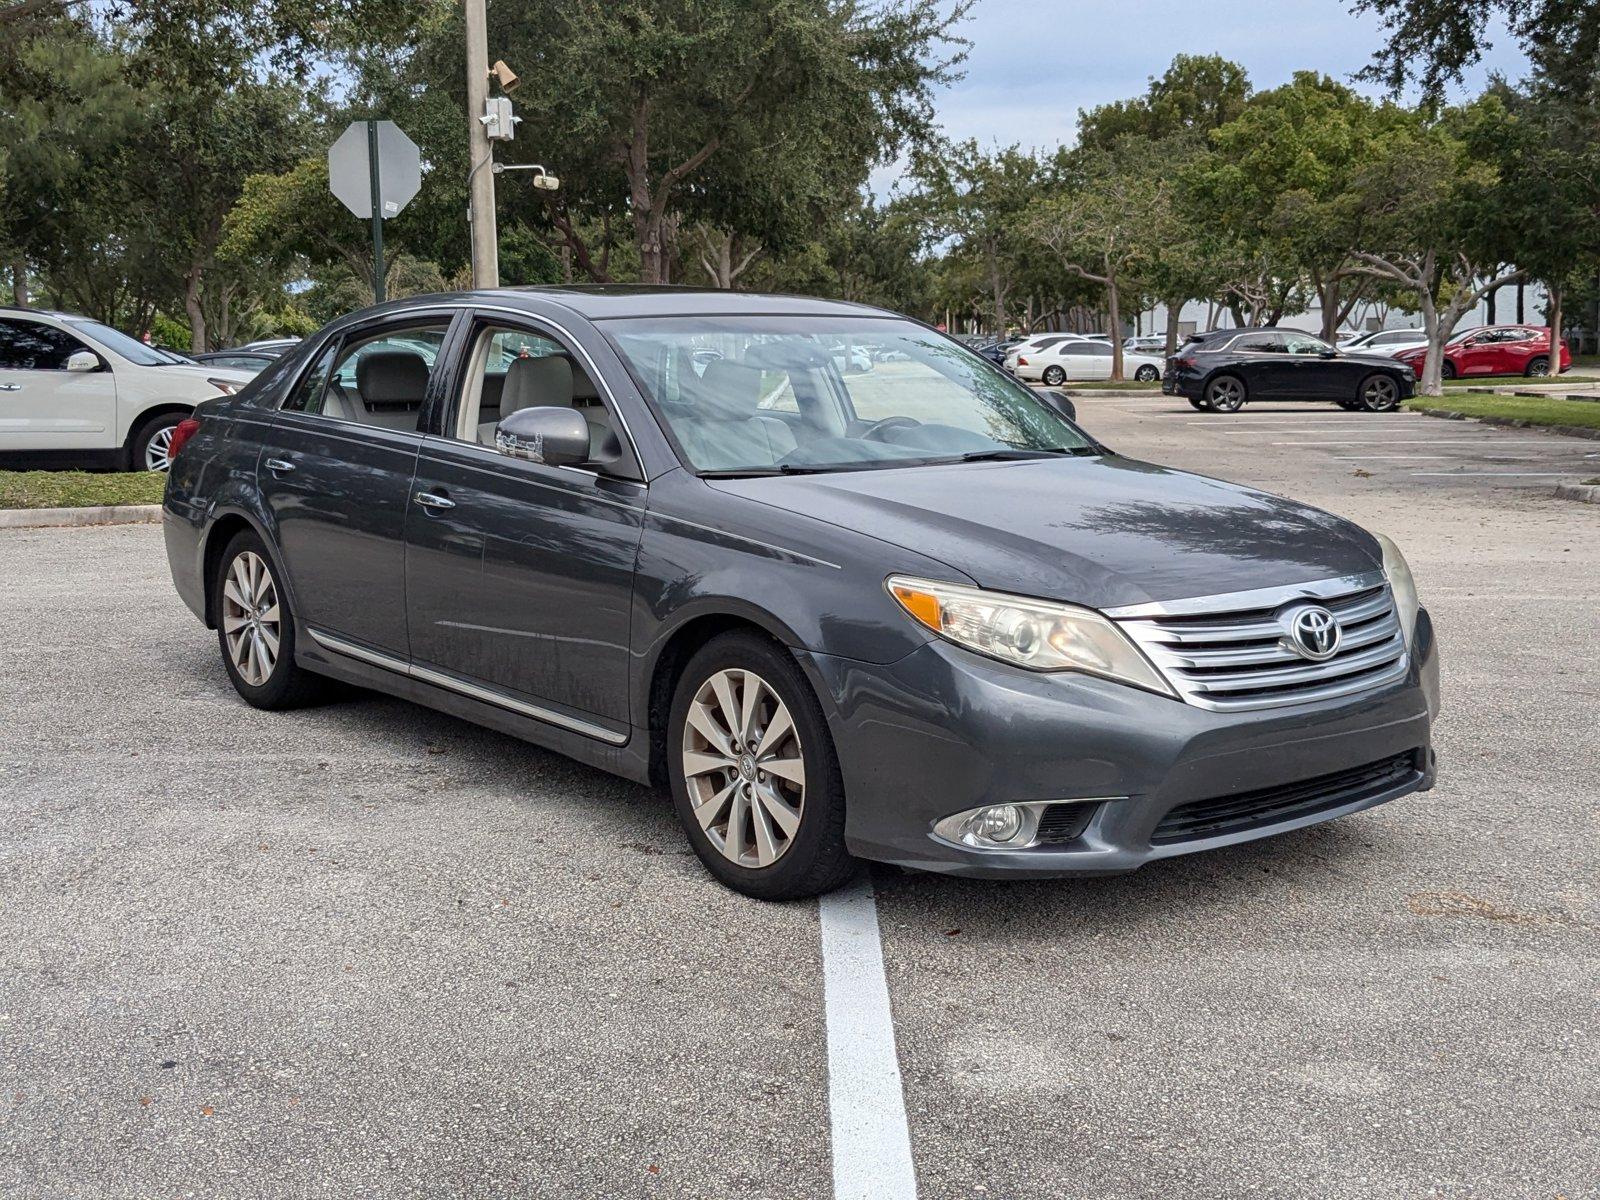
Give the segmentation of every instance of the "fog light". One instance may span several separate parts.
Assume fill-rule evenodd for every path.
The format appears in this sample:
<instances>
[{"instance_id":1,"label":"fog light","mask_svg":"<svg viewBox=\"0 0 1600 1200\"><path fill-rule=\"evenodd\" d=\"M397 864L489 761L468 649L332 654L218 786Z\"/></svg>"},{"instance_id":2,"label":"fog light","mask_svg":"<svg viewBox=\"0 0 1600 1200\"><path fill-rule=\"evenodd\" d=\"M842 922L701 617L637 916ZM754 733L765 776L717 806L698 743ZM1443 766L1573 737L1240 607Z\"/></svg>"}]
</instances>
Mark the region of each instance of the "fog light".
<instances>
[{"instance_id":1,"label":"fog light","mask_svg":"<svg viewBox=\"0 0 1600 1200\"><path fill-rule=\"evenodd\" d=\"M1014 840L1023 831L1024 821L1022 811L1014 805L1000 805L981 810L974 822L975 826L973 832L982 839L995 842L1008 842Z\"/></svg>"}]
</instances>

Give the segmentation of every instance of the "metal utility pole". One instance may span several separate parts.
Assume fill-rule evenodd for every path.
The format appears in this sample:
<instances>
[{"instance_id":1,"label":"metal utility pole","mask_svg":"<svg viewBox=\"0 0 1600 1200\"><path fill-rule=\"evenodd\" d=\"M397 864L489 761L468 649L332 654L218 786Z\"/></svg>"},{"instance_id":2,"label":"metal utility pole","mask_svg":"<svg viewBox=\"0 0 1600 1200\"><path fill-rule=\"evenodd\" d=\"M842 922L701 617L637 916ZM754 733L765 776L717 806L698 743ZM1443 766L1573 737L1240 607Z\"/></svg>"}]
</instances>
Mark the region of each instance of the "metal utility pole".
<instances>
[{"instance_id":1,"label":"metal utility pole","mask_svg":"<svg viewBox=\"0 0 1600 1200\"><path fill-rule=\"evenodd\" d=\"M385 302L385 272L383 234L383 220L380 157L378 145L378 122L369 119L366 123L368 157L370 174L371 214L371 226L374 249L374 275L373 280L374 302L380 304Z\"/></svg>"},{"instance_id":2,"label":"metal utility pole","mask_svg":"<svg viewBox=\"0 0 1600 1200\"><path fill-rule=\"evenodd\" d=\"M490 169L491 143L486 125L483 121L488 95L489 73L485 0L465 0L465 21L470 173L469 178L469 218L473 283L476 288L499 287L494 171Z\"/></svg>"}]
</instances>

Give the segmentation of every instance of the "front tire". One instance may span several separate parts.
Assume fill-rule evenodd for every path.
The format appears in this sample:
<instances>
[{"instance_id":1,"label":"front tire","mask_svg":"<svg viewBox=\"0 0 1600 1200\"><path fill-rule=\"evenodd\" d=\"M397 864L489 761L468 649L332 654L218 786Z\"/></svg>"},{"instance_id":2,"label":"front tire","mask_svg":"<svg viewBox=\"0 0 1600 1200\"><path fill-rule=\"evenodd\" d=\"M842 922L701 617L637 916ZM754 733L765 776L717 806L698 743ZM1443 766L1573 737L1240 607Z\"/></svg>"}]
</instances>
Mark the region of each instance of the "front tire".
<instances>
[{"instance_id":1,"label":"front tire","mask_svg":"<svg viewBox=\"0 0 1600 1200\"><path fill-rule=\"evenodd\" d=\"M811 686L786 650L755 633L735 632L714 638L691 658L678 682L668 720L667 757L674 803L689 842L707 869L727 887L760 900L788 900L820 895L848 882L860 866L844 847L844 788L830 732Z\"/></svg>"},{"instance_id":2,"label":"front tire","mask_svg":"<svg viewBox=\"0 0 1600 1200\"><path fill-rule=\"evenodd\" d=\"M293 615L276 566L263 540L251 530L237 534L223 552L212 582L213 607L224 665L236 690L252 706L266 710L281 710L302 706L321 697L325 681L294 662L295 632Z\"/></svg>"},{"instance_id":3,"label":"front tire","mask_svg":"<svg viewBox=\"0 0 1600 1200\"><path fill-rule=\"evenodd\" d=\"M1147 364L1138 368L1135 373L1135 379L1140 382L1154 382L1160 380L1160 372L1156 367Z\"/></svg>"},{"instance_id":4,"label":"front tire","mask_svg":"<svg viewBox=\"0 0 1600 1200\"><path fill-rule=\"evenodd\" d=\"M1220 375L1206 384L1205 399L1214 412L1233 413L1243 407L1247 395L1244 382L1235 375Z\"/></svg>"},{"instance_id":5,"label":"front tire","mask_svg":"<svg viewBox=\"0 0 1600 1200\"><path fill-rule=\"evenodd\" d=\"M1441 364L1441 378L1446 380L1456 378L1457 373L1454 364L1448 360L1444 360Z\"/></svg>"},{"instance_id":6,"label":"front tire","mask_svg":"<svg viewBox=\"0 0 1600 1200\"><path fill-rule=\"evenodd\" d=\"M171 442L173 431L186 417L187 413L169 412L150 419L136 433L130 447L130 470L165 472L169 469L171 460Z\"/></svg>"},{"instance_id":7,"label":"front tire","mask_svg":"<svg viewBox=\"0 0 1600 1200\"><path fill-rule=\"evenodd\" d=\"M1376 413L1395 411L1399 404L1399 386L1391 376L1380 373L1375 373L1365 378L1358 389L1358 394L1362 408L1369 412Z\"/></svg>"},{"instance_id":8,"label":"front tire","mask_svg":"<svg viewBox=\"0 0 1600 1200\"><path fill-rule=\"evenodd\" d=\"M1063 367L1052 365L1045 369L1042 376L1042 382L1048 386L1058 386L1065 382L1066 377Z\"/></svg>"}]
</instances>

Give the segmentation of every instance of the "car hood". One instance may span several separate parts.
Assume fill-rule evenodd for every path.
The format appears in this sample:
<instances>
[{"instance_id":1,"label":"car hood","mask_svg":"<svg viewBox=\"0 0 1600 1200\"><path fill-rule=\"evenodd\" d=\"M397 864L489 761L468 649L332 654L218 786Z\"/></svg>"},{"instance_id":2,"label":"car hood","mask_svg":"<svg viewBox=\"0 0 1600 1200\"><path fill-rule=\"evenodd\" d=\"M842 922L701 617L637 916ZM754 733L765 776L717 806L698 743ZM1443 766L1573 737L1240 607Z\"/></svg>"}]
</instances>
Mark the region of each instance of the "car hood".
<instances>
[{"instance_id":1,"label":"car hood","mask_svg":"<svg viewBox=\"0 0 1600 1200\"><path fill-rule=\"evenodd\" d=\"M1381 569L1381 553L1375 538L1354 524L1326 512L1246 487L1108 454L1094 457L965 464L712 481L717 489L868 535L944 563L983 587L1103 608L1288 585Z\"/></svg>"},{"instance_id":2,"label":"car hood","mask_svg":"<svg viewBox=\"0 0 1600 1200\"><path fill-rule=\"evenodd\" d=\"M238 369L202 363L193 364L169 364L154 368L172 376L201 381L212 379L219 379L243 385L254 379L257 373Z\"/></svg>"}]
</instances>

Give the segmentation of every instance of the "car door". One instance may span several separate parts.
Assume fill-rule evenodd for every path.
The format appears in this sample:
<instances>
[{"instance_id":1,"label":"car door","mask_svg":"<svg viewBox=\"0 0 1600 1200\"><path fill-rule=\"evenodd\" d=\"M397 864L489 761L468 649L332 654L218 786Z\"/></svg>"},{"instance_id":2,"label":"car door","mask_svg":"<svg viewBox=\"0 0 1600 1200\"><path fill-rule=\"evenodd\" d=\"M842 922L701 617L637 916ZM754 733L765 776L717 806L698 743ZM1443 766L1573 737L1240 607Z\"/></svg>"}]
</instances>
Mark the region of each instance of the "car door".
<instances>
[{"instance_id":1,"label":"car door","mask_svg":"<svg viewBox=\"0 0 1600 1200\"><path fill-rule=\"evenodd\" d=\"M1284 331L1282 336L1289 367L1286 373L1284 397L1309 400L1340 399L1353 396L1360 377L1367 373L1367 368L1346 358L1330 354L1334 348L1317 337L1294 331Z\"/></svg>"},{"instance_id":2,"label":"car door","mask_svg":"<svg viewBox=\"0 0 1600 1200\"><path fill-rule=\"evenodd\" d=\"M1502 334L1496 330L1487 330L1464 337L1457 350L1451 356L1456 362L1458 375L1465 376L1495 374L1499 358L1498 345Z\"/></svg>"},{"instance_id":3,"label":"car door","mask_svg":"<svg viewBox=\"0 0 1600 1200\"><path fill-rule=\"evenodd\" d=\"M11 317L0 319L0 452L110 449L116 445L116 381L104 358L66 330L45 322ZM91 370L67 370L68 359L80 352L93 354L99 366Z\"/></svg>"},{"instance_id":4,"label":"car door","mask_svg":"<svg viewBox=\"0 0 1600 1200\"><path fill-rule=\"evenodd\" d=\"M264 437L257 478L302 620L324 641L332 638L403 661L409 652L405 614L405 521L418 450L424 403L453 314L439 311L352 327L316 351Z\"/></svg>"},{"instance_id":5,"label":"car door","mask_svg":"<svg viewBox=\"0 0 1600 1200\"><path fill-rule=\"evenodd\" d=\"M1292 393L1291 376L1295 366L1287 354L1284 336L1276 330L1265 330L1240 336L1231 347L1229 357L1233 360L1227 372L1240 375L1244 379L1250 399L1283 399Z\"/></svg>"},{"instance_id":6,"label":"car door","mask_svg":"<svg viewBox=\"0 0 1600 1200\"><path fill-rule=\"evenodd\" d=\"M628 729L629 634L635 560L643 526L647 495L628 437L592 361L561 331L528 318L481 314L459 342L431 434L423 440L406 523L408 613L413 672L441 684L594 736L620 741ZM586 416L596 448L610 446L605 465L553 466L503 454L493 444L499 417L532 406L574 407Z\"/></svg>"}]
</instances>

